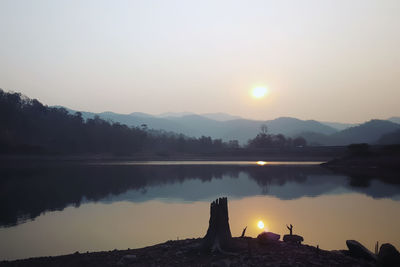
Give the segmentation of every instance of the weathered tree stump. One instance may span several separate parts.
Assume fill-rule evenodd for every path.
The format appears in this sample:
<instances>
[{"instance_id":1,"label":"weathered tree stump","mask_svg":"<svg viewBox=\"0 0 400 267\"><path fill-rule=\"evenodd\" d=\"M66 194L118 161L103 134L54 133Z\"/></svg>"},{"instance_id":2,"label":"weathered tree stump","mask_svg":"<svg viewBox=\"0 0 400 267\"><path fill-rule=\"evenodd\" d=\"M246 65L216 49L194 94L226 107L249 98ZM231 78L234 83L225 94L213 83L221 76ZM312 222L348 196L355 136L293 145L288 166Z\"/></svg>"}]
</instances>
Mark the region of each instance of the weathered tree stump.
<instances>
[{"instance_id":1,"label":"weathered tree stump","mask_svg":"<svg viewBox=\"0 0 400 267\"><path fill-rule=\"evenodd\" d=\"M212 202L210 206L210 215L209 226L206 234L203 240L203 248L221 252L230 248L232 237L229 224L228 209L227 203L227 199L226 197L220 198Z\"/></svg>"}]
</instances>

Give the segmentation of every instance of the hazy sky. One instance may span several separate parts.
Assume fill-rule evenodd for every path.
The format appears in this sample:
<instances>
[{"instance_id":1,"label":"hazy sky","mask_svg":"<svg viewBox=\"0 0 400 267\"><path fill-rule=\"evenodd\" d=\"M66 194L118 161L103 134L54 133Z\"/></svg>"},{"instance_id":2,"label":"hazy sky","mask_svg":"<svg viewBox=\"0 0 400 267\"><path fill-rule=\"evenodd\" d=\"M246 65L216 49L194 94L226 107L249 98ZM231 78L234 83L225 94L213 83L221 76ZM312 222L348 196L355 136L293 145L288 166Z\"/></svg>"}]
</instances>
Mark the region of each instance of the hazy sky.
<instances>
[{"instance_id":1,"label":"hazy sky","mask_svg":"<svg viewBox=\"0 0 400 267\"><path fill-rule=\"evenodd\" d=\"M329 121L358 122L374 118L385 118L400 114L400 0L270 1L235 1L231 0L171 1L122 1L0 0L0 89L17 91L50 105L62 105L75 109L99 112L108 110L121 113L138 111L156 114L168 111L225 112L250 118L267 119L283 116ZM250 96L250 90L257 85L267 86L270 91L267 97L257 100Z\"/></svg>"}]
</instances>

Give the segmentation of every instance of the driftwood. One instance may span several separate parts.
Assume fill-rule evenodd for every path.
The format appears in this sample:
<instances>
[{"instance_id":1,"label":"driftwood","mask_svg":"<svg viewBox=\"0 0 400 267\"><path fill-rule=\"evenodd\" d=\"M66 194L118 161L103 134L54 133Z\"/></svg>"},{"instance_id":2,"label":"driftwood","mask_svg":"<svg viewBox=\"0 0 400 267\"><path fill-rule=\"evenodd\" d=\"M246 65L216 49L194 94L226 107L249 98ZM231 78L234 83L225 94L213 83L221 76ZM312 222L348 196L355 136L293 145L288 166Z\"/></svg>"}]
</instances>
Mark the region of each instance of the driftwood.
<instances>
[{"instance_id":1,"label":"driftwood","mask_svg":"<svg viewBox=\"0 0 400 267\"><path fill-rule=\"evenodd\" d=\"M224 252L224 250L230 249L232 237L229 224L227 198L219 198L211 203L210 208L210 215L209 226L206 234L203 240L203 248L208 250Z\"/></svg>"},{"instance_id":2,"label":"driftwood","mask_svg":"<svg viewBox=\"0 0 400 267\"><path fill-rule=\"evenodd\" d=\"M293 226L291 223L290 226L287 226L286 224L288 231L289 229L289 235L285 235L283 236L283 240L284 242L288 242L300 244L304 241L304 238L302 236L298 235L293 235Z\"/></svg>"},{"instance_id":3,"label":"driftwood","mask_svg":"<svg viewBox=\"0 0 400 267\"><path fill-rule=\"evenodd\" d=\"M286 225L288 230L290 231L290 235L292 235L293 231L292 233L293 229L292 223L291 225L290 223L290 227Z\"/></svg>"}]
</instances>

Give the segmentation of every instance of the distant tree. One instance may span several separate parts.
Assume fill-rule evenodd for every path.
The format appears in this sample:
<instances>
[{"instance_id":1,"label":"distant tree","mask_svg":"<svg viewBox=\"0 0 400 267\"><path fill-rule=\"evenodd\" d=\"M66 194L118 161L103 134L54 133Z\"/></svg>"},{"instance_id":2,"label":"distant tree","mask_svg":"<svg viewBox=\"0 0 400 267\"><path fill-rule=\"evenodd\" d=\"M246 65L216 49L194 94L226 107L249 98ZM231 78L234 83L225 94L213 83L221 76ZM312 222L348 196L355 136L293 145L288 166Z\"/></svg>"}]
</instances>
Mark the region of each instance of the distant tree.
<instances>
[{"instance_id":1,"label":"distant tree","mask_svg":"<svg viewBox=\"0 0 400 267\"><path fill-rule=\"evenodd\" d=\"M147 124L141 124L141 129L145 131L149 130L148 129L148 128Z\"/></svg>"},{"instance_id":2,"label":"distant tree","mask_svg":"<svg viewBox=\"0 0 400 267\"><path fill-rule=\"evenodd\" d=\"M284 135L280 134L273 136L273 142L274 146L282 148L286 146L286 139Z\"/></svg>"},{"instance_id":3,"label":"distant tree","mask_svg":"<svg viewBox=\"0 0 400 267\"><path fill-rule=\"evenodd\" d=\"M222 139L214 139L212 145L213 143L213 149L217 150L221 150L223 147L223 143Z\"/></svg>"},{"instance_id":4,"label":"distant tree","mask_svg":"<svg viewBox=\"0 0 400 267\"><path fill-rule=\"evenodd\" d=\"M240 147L239 144L238 140L230 140L228 143L228 148L232 149L236 149Z\"/></svg>"},{"instance_id":5,"label":"distant tree","mask_svg":"<svg viewBox=\"0 0 400 267\"><path fill-rule=\"evenodd\" d=\"M306 140L302 137L298 137L294 139L293 140L293 146L298 147L303 147L307 145L307 144Z\"/></svg>"},{"instance_id":6,"label":"distant tree","mask_svg":"<svg viewBox=\"0 0 400 267\"><path fill-rule=\"evenodd\" d=\"M282 134L273 135L269 134L268 135L265 128L254 138L249 140L247 146L248 148L255 149L272 148L270 147L280 148L282 149L286 147L293 147L306 146L307 144L306 140L304 138L300 137L294 138L296 139L287 138Z\"/></svg>"},{"instance_id":7,"label":"distant tree","mask_svg":"<svg viewBox=\"0 0 400 267\"><path fill-rule=\"evenodd\" d=\"M266 124L263 124L260 126L261 134L265 134L266 135L268 131L268 128Z\"/></svg>"},{"instance_id":8,"label":"distant tree","mask_svg":"<svg viewBox=\"0 0 400 267\"><path fill-rule=\"evenodd\" d=\"M28 98L18 93L3 92L0 88L0 152L21 151L39 151L70 153L102 153L127 154L139 152L144 150L150 152L171 151L197 153L202 152L214 152L235 147L239 147L238 143L226 143L221 140L205 136L198 138L191 138L181 135L160 130L149 130L146 124L142 124L141 127L129 127L125 125L104 120L97 116L84 120L81 113L70 114L66 109L49 107L42 104L37 100Z\"/></svg>"},{"instance_id":9,"label":"distant tree","mask_svg":"<svg viewBox=\"0 0 400 267\"><path fill-rule=\"evenodd\" d=\"M271 146L273 142L271 136L267 134L263 133L259 133L254 139L250 139L248 142L248 147L251 148L264 148L271 147Z\"/></svg>"}]
</instances>

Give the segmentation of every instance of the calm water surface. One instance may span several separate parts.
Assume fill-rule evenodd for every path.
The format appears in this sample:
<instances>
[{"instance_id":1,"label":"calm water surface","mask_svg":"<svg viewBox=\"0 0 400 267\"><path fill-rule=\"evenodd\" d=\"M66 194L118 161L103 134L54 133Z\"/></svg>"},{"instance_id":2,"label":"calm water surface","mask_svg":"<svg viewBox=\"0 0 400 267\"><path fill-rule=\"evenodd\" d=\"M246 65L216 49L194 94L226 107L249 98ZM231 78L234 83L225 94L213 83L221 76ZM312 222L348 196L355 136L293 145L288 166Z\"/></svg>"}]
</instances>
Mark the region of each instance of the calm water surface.
<instances>
[{"instance_id":1,"label":"calm water surface","mask_svg":"<svg viewBox=\"0 0 400 267\"><path fill-rule=\"evenodd\" d=\"M286 224L294 224L294 233L303 236L306 244L318 246L323 249L344 249L346 239L356 239L373 251L376 240L381 243L390 242L400 249L400 193L399 174L370 172L345 174L335 173L320 167L313 162L303 163L270 162L260 163L246 161L236 162L176 162L107 162L92 164L33 164L29 167L7 168L0 169L0 259L9 259L66 254L78 251L82 252L143 247L169 240L204 236L208 225L210 202L220 196L228 196L230 225L233 236L239 236L243 228L248 225L246 235L255 237L261 230L257 228L257 221L263 220L268 230L281 234L287 234Z\"/></svg>"}]
</instances>

